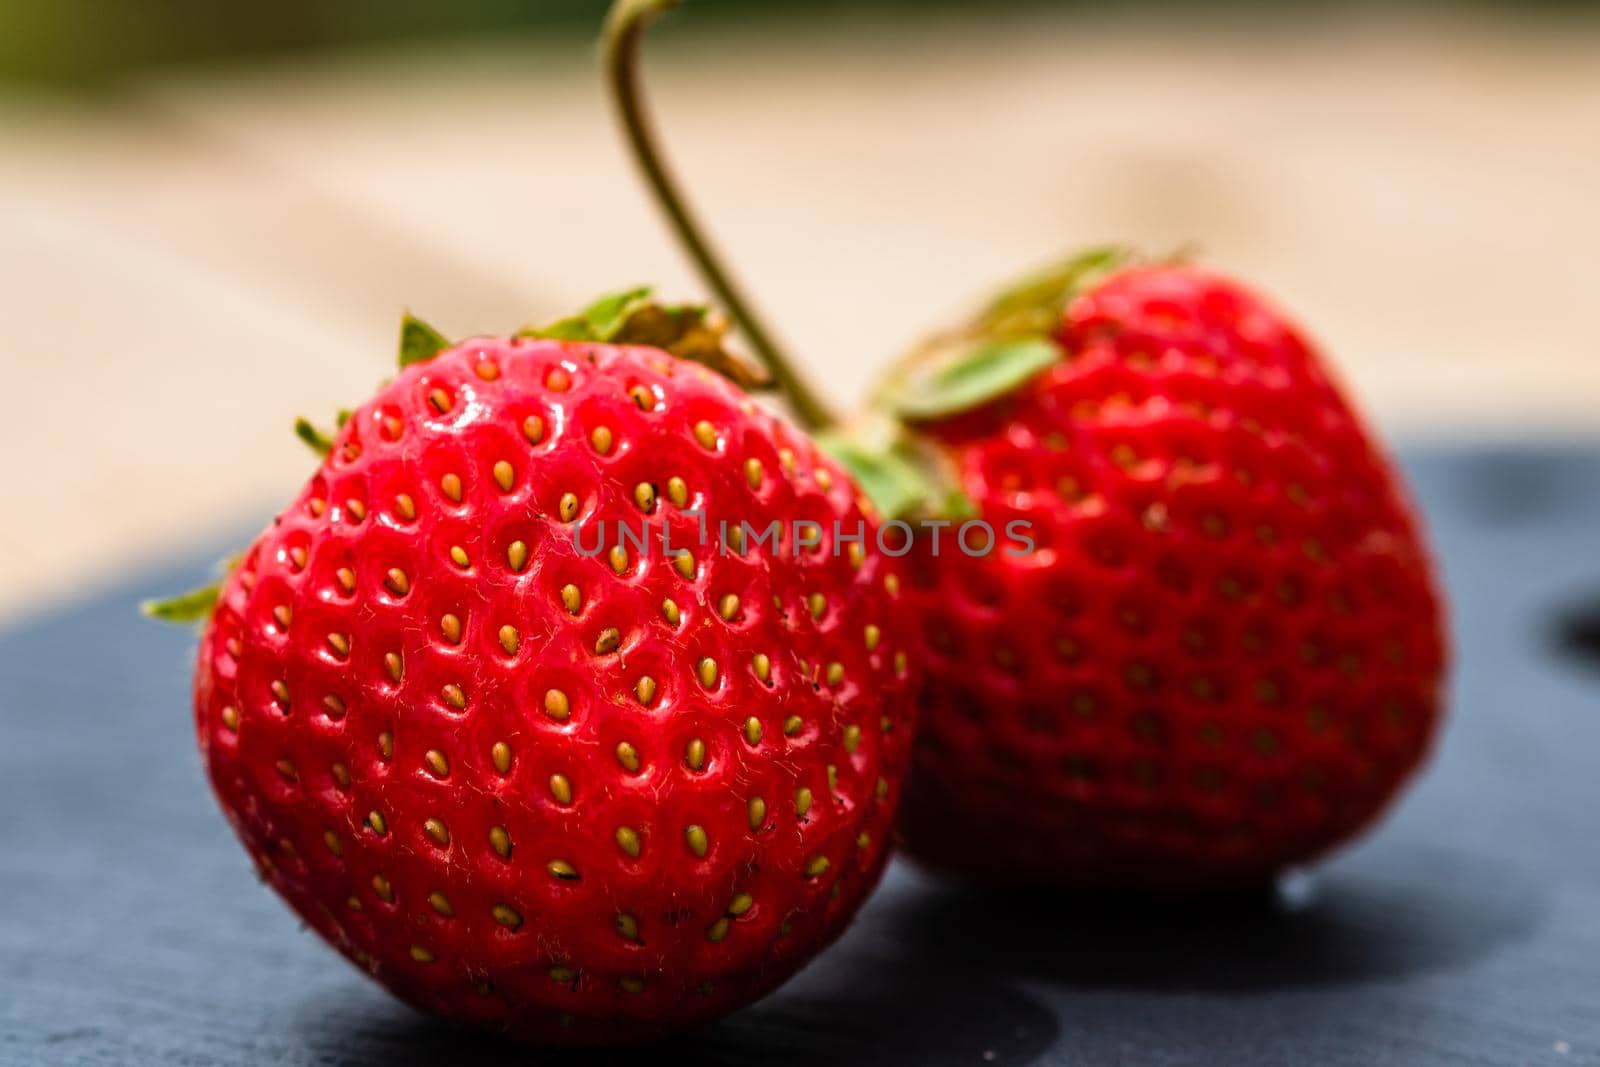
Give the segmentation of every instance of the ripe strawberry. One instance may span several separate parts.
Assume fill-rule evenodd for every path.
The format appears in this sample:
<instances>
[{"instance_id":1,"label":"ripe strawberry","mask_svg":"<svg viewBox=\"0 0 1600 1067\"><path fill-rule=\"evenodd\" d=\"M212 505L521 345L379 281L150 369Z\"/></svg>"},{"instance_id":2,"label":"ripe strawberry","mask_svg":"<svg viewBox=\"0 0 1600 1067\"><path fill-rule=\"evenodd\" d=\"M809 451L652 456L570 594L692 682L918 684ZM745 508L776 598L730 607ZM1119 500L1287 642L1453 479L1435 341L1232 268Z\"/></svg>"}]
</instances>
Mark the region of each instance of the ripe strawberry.
<instances>
[{"instance_id":1,"label":"ripe strawberry","mask_svg":"<svg viewBox=\"0 0 1600 1067\"><path fill-rule=\"evenodd\" d=\"M399 996L426 1010L545 1042L623 1042L678 1030L738 1007L776 986L836 937L881 874L908 749L908 698L892 600L895 578L872 543L835 543L833 523L851 535L863 518L851 480L808 441L715 374L657 348L604 342L647 338L706 356L708 333L696 315L629 300L605 302L539 337L478 338L450 347L420 323L407 323L408 367L342 423L318 472L225 579L201 641L195 677L196 734L218 801L266 880L331 944ZM819 523L823 543L796 552L795 520ZM780 542L751 543L740 523L758 535L780 523Z\"/></svg>"},{"instance_id":2,"label":"ripe strawberry","mask_svg":"<svg viewBox=\"0 0 1600 1067\"><path fill-rule=\"evenodd\" d=\"M1186 266L1118 266L1113 255L1085 258L1009 292L945 350L976 344L976 354L907 370L885 396L1002 543L976 559L948 545L935 559L924 532L913 555L907 598L922 620L917 636L922 720L901 828L908 851L938 868L1053 882L1165 887L1249 882L1318 855L1370 823L1424 757L1441 716L1442 621L1426 552L1397 474L1294 325L1239 283ZM1002 530L1021 522L1034 551L1014 555Z\"/></svg>"},{"instance_id":3,"label":"ripe strawberry","mask_svg":"<svg viewBox=\"0 0 1600 1067\"><path fill-rule=\"evenodd\" d=\"M1093 253L1006 291L974 323L937 340L891 378L871 410L832 443L894 530L902 515L958 527L921 527L909 546L922 720L901 831L910 851L933 865L976 874L1046 882L1157 887L1235 884L1259 880L1348 839L1377 815L1423 758L1441 717L1443 625L1425 548L1395 471L1293 325L1238 284L1183 266L1129 267L1116 253ZM608 72L631 147L687 252L751 337L763 337L662 164L643 114L635 68L640 29L672 0L618 0L604 42ZM813 429L830 421L814 403L801 403Z\"/></svg>"}]
</instances>

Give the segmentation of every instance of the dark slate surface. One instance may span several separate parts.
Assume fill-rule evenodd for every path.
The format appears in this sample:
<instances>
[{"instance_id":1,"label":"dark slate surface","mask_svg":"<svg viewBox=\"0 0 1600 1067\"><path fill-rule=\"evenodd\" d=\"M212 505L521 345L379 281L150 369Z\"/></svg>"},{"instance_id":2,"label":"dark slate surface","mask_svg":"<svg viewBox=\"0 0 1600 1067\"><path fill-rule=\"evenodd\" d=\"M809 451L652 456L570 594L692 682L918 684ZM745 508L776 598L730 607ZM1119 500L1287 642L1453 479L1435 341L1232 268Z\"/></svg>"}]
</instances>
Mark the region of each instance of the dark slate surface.
<instances>
[{"instance_id":1,"label":"dark slate surface","mask_svg":"<svg viewBox=\"0 0 1600 1067\"><path fill-rule=\"evenodd\" d=\"M1414 455L1409 464L1442 553L1455 615L1455 715L1432 769L1378 834L1274 894L1217 901L1129 901L1013 896L950 889L898 865L842 943L776 995L695 1037L655 1051L701 1064L1288 1064L1600 1064L1600 451L1481 451ZM255 879L210 801L191 743L186 693L191 637L135 618L135 600L201 576L203 561L11 629L0 643L0 1064L271 1064L580 1063L640 1060L640 1054L589 1056L514 1048L433 1022L394 1002L315 941Z\"/></svg>"}]
</instances>

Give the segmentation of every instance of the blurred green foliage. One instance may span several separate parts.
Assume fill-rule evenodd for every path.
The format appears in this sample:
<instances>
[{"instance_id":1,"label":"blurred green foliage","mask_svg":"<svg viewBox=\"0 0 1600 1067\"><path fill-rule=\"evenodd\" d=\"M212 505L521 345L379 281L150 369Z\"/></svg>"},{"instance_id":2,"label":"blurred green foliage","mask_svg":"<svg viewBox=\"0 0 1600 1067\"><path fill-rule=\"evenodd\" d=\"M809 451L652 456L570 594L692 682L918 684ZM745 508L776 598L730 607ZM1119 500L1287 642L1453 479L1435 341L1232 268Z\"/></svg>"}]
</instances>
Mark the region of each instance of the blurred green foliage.
<instances>
[{"instance_id":1,"label":"blurred green foliage","mask_svg":"<svg viewBox=\"0 0 1600 1067\"><path fill-rule=\"evenodd\" d=\"M140 68L177 63L206 63L334 46L524 30L572 33L600 18L604 0L233 0L0 0L0 79L91 85Z\"/></svg>"},{"instance_id":2,"label":"blurred green foliage","mask_svg":"<svg viewBox=\"0 0 1600 1067\"><path fill-rule=\"evenodd\" d=\"M608 3L604 0L187 0L0 0L0 80L95 86L137 69L177 63L208 63L337 46L513 34L571 43L594 35ZM911 11L932 6L973 9L980 0L690 0L697 11L706 10L710 17L749 19L773 15L826 17L831 12L877 8ZM1168 0L1114 3L1109 0L981 0L985 9L1026 7L1110 9L1195 6ZM1468 0L1461 6L1524 9L1530 7L1595 8L1595 0ZM1268 0L1233 0L1213 6L1270 8L1281 15L1286 5ZM1293 6L1303 9L1372 5L1331 0L1301 0Z\"/></svg>"}]
</instances>

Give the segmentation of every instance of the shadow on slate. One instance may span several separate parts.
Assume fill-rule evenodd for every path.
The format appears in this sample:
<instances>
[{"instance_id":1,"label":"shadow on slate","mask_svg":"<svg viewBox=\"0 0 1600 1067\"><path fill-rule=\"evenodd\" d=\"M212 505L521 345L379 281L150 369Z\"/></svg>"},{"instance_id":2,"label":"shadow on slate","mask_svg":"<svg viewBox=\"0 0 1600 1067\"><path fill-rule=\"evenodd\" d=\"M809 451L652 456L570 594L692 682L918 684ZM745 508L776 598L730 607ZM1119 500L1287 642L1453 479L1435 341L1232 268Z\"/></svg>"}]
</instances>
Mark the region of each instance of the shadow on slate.
<instances>
[{"instance_id":1,"label":"shadow on slate","mask_svg":"<svg viewBox=\"0 0 1600 1067\"><path fill-rule=\"evenodd\" d=\"M1595 592L1579 604L1570 608L1561 614L1557 627L1557 643L1562 650L1596 669L1600 669L1600 592Z\"/></svg>"},{"instance_id":2,"label":"shadow on slate","mask_svg":"<svg viewBox=\"0 0 1600 1067\"><path fill-rule=\"evenodd\" d=\"M1060 1027L1048 1005L978 971L959 975L948 966L925 971L916 955L870 958L842 947L776 995L697 1033L632 1050L580 1049L541 1053L439 1021L394 1004L373 1014L370 998L308 1005L294 1021L308 1034L318 1062L380 1063L390 1067L558 1062L564 1067L635 1063L645 1059L702 1066L753 1064L774 1067L866 1067L894 1063L934 1067L970 1067L987 1063L1032 1064L1057 1041Z\"/></svg>"},{"instance_id":3,"label":"shadow on slate","mask_svg":"<svg viewBox=\"0 0 1600 1067\"><path fill-rule=\"evenodd\" d=\"M847 939L778 994L703 1031L649 1048L648 1055L704 1065L759 1063L782 1067L900 1063L924 1067L1036 1063L1058 1044L1071 1024L1070 1012L1058 1014L1063 992L1220 993L1236 997L1321 986L1362 985L1463 968L1536 930L1543 908L1535 887L1486 866L1431 883L1427 876L1450 868L1448 857L1396 861L1384 880L1292 878L1258 892L1194 897L1065 895L944 886L900 866L857 925L877 934ZM321 1058L406 1067L437 1063L494 1065L527 1053L504 1041L461 1029L391 1003L373 1019L370 995L344 1002L310 1004L296 1021ZM624 1051L562 1051L563 1067L632 1062ZM1030 995L1028 984L1056 991Z\"/></svg>"},{"instance_id":4,"label":"shadow on slate","mask_svg":"<svg viewBox=\"0 0 1600 1067\"><path fill-rule=\"evenodd\" d=\"M1193 897L1074 895L956 888L925 892L890 916L906 944L926 944L937 965L955 961L965 970L1026 976L1061 986L1153 992L1201 991L1243 993L1389 980L1463 967L1534 930L1542 909L1536 888L1486 864L1468 876L1437 883L1427 880L1433 866L1400 858L1394 866L1410 866L1407 878L1378 880L1341 875L1320 879L1291 877L1281 886L1250 893ZM1477 887L1499 884L1491 894ZM921 942L923 931L938 933Z\"/></svg>"},{"instance_id":5,"label":"shadow on slate","mask_svg":"<svg viewBox=\"0 0 1600 1067\"><path fill-rule=\"evenodd\" d=\"M1600 1063L1600 679L1588 666L1600 659L1600 450L1486 449L1412 454L1406 463L1440 554L1454 619L1453 717L1432 767L1375 834L1302 877L1250 896L1116 899L952 886L897 862L842 941L774 995L696 1034L638 1051L528 1050L429 1019L394 1001L310 936L252 876L199 774L187 706L193 636L136 618L137 598L187 586L230 546L199 555L200 563L29 620L0 635L0 959L0 1065L149 1063L306 1065L609 1064L660 1058L703 1066L1079 1064L1258 1067L1305 1062L1330 1067Z\"/></svg>"}]
</instances>

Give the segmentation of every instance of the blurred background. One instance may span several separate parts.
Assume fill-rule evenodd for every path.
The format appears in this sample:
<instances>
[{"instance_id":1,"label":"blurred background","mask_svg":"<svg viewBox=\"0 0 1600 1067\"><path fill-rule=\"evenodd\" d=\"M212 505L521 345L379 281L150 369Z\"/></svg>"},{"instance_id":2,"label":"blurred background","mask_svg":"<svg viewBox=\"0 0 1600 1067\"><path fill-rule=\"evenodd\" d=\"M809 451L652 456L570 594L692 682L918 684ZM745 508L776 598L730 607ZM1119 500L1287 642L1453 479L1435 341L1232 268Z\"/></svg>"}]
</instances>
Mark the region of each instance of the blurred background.
<instances>
[{"instance_id":1,"label":"blurred background","mask_svg":"<svg viewBox=\"0 0 1600 1067\"><path fill-rule=\"evenodd\" d=\"M1157 253L1184 247L1272 292L1319 336L1383 431L1400 443L1600 439L1600 362L1593 260L1600 238L1600 10L1588 4L1267 5L692 1L660 26L646 51L656 110L673 156L726 250L834 398L855 400L882 361L1008 274L1082 244L1118 239ZM666 240L617 143L593 56L603 2L340 0L251 4L193 0L0 0L0 296L7 409L0 434L12 504L0 512L0 621L237 534L242 542L314 465L289 431L296 414L327 421L390 371L400 310L409 307L452 334L499 331L561 314L601 291L650 280L673 296L701 293Z\"/></svg>"}]
</instances>

